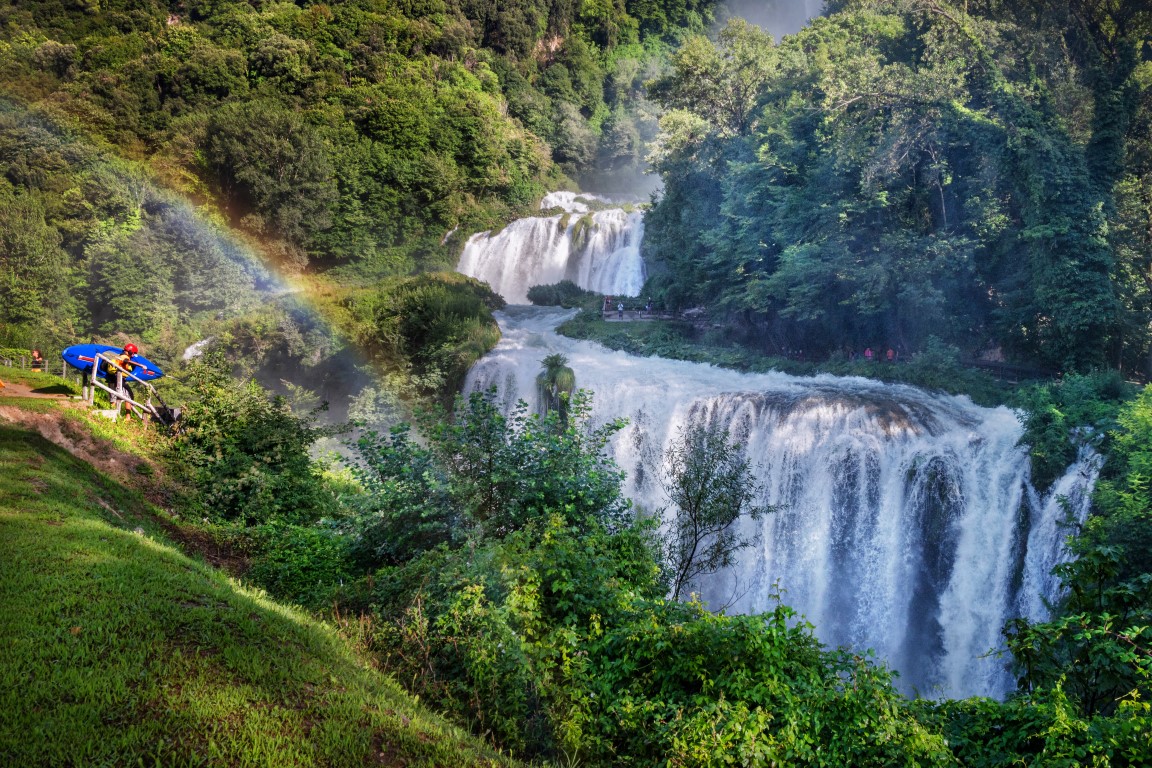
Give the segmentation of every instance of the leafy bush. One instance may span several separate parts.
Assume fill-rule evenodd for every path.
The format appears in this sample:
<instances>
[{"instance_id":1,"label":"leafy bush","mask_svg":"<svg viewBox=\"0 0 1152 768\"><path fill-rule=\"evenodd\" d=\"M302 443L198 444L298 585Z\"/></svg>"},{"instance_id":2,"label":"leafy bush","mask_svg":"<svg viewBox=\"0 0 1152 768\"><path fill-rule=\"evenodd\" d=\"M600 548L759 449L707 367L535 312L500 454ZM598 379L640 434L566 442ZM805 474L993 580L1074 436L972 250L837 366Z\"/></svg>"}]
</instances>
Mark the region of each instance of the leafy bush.
<instances>
[{"instance_id":1,"label":"leafy bush","mask_svg":"<svg viewBox=\"0 0 1152 768\"><path fill-rule=\"evenodd\" d=\"M337 589L350 578L347 538L329 527L308 527L275 523L259 527L252 532L258 547L258 551L246 576L276 597L292 601L310 607L319 607L327 604Z\"/></svg>"},{"instance_id":2,"label":"leafy bush","mask_svg":"<svg viewBox=\"0 0 1152 768\"><path fill-rule=\"evenodd\" d=\"M1020 618L1009 623L1004 633L1017 670L1019 687L1025 692L1062 689L1082 716L1112 715L1122 701L1138 701L1152 694L1152 572L1123 579L1123 552L1117 547L1092 547L1081 541L1077 546L1079 558L1056 568L1067 594L1053 620L1033 623Z\"/></svg>"},{"instance_id":3,"label":"leafy bush","mask_svg":"<svg viewBox=\"0 0 1152 768\"><path fill-rule=\"evenodd\" d=\"M1116 417L1123 400L1130 395L1130 387L1115 370L1082 375L1070 374L1060 382L1034 387L1026 391L1018 398L1025 412L1025 432L1020 441L1030 447L1033 483L1043 490L1061 476L1076 459L1079 448L1087 440L1099 446L1116 424Z\"/></svg>"},{"instance_id":4,"label":"leafy bush","mask_svg":"<svg viewBox=\"0 0 1152 768\"><path fill-rule=\"evenodd\" d=\"M595 709L604 734L623 765L719 765L732 761L744 765L954 765L943 739L917 723L891 684L891 672L846 651L825 652L811 634L811 626L796 621L793 612L783 605L759 617L712 615L701 606L654 603L643 607L631 620L604 633L592 652Z\"/></svg>"},{"instance_id":5,"label":"leafy bush","mask_svg":"<svg viewBox=\"0 0 1152 768\"><path fill-rule=\"evenodd\" d=\"M439 395L458 392L469 367L498 343L500 335L491 311L504 307L504 301L485 284L456 273L431 273L418 276L384 280L372 291L350 295L342 303L351 316L352 332L357 342L383 363L398 368L416 380L423 395Z\"/></svg>"},{"instance_id":6,"label":"leafy bush","mask_svg":"<svg viewBox=\"0 0 1152 768\"><path fill-rule=\"evenodd\" d=\"M315 521L335 503L324 485L321 470L310 458L309 449L323 431L314 426L313 418L294 416L283 397L274 397L254 382L236 383L227 378L225 362L210 354L193 365L188 372L197 400L185 406L179 430L167 447L167 460L176 475L186 480L194 490L194 504L207 519L253 525L276 521L297 524Z\"/></svg>"},{"instance_id":7,"label":"leafy bush","mask_svg":"<svg viewBox=\"0 0 1152 768\"><path fill-rule=\"evenodd\" d=\"M460 518L447 487L447 483L431 452L415 444L409 437L409 427L401 424L386 437L372 432L360 438L358 445L360 460L355 472L365 492L353 500L353 515L348 524L353 536L352 554L363 567L374 568L383 565L399 565L459 536L461 532Z\"/></svg>"},{"instance_id":8,"label":"leafy bush","mask_svg":"<svg viewBox=\"0 0 1152 768\"><path fill-rule=\"evenodd\" d=\"M1126 581L1152 572L1152 456L1152 388L1146 386L1136 398L1125 404L1116 417L1117 428L1110 434L1110 455L1094 499L1094 516L1090 519L1082 536L1084 541L1094 546L1118 548L1121 554L1120 570L1117 574L1118 581Z\"/></svg>"},{"instance_id":9,"label":"leafy bush","mask_svg":"<svg viewBox=\"0 0 1152 768\"><path fill-rule=\"evenodd\" d=\"M1097 430L1111 422L1117 427L1109 433L1111 451L1093 500L1093 512L1079 536L1070 543L1078 559L1057 568L1066 592L1053 620L1033 624L1022 620L1008 626L1008 640L1015 657L1023 690L1061 688L1085 717L1112 713L1121 701L1134 701L1152 696L1152 542L1152 449L1152 388L1145 388L1138 396L1118 409L1113 399L1124 393L1124 385L1108 375L1066 380L1067 390L1051 388L1037 394L1048 395L1047 409L1032 418L1046 426L1044 437L1061 436L1059 418L1083 422L1094 418ZM1067 407L1061 409L1052 401L1061 396Z\"/></svg>"},{"instance_id":10,"label":"leafy bush","mask_svg":"<svg viewBox=\"0 0 1152 768\"><path fill-rule=\"evenodd\" d=\"M473 393L467 401L458 398L455 420L451 422L438 407L419 415L428 448L414 446L404 425L386 436L370 433L359 440L360 461L356 473L365 490L348 525L357 533L356 553L372 566L407 561L442 543L499 539L550 513L562 513L570 524L582 528L598 523L609 526L621 526L628 516L629 502L620 495L620 470L602 453L609 437L623 425L617 421L596 429L589 428L587 394L575 394L566 423L556 411L545 417L529 413L522 401L509 417L502 414L493 393Z\"/></svg>"},{"instance_id":11,"label":"leafy bush","mask_svg":"<svg viewBox=\"0 0 1152 768\"><path fill-rule=\"evenodd\" d=\"M1138 766L1147 764L1148 744L1152 742L1152 709L1147 702L1128 701L1121 703L1114 717L1080 718L1076 706L1058 685L1054 688L1014 698L1002 703L987 699L972 699L934 704L924 703L920 709L921 719L931 726L939 725L955 755L962 765L974 768L997 768L1014 765L1088 766Z\"/></svg>"},{"instance_id":12,"label":"leafy bush","mask_svg":"<svg viewBox=\"0 0 1152 768\"><path fill-rule=\"evenodd\" d=\"M598 295L593 292L582 289L570 280L564 280L556 284L531 286L528 290L527 297L532 304L539 306L559 306L568 307L580 305L585 299Z\"/></svg>"}]
</instances>

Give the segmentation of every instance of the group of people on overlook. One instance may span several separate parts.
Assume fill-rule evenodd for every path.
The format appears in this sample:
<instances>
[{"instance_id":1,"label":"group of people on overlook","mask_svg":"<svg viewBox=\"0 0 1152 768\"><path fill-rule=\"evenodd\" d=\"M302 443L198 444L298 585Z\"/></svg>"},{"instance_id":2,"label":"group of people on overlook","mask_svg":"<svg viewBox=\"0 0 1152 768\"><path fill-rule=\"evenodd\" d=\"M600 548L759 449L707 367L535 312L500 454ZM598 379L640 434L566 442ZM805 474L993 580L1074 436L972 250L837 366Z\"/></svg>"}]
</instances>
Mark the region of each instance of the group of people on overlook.
<instances>
[{"instance_id":1,"label":"group of people on overlook","mask_svg":"<svg viewBox=\"0 0 1152 768\"><path fill-rule=\"evenodd\" d=\"M875 353L871 347L867 347L864 351L863 356L866 362L871 362L880 359L879 353ZM887 362L891 363L896 362L898 355L890 346L887 350L884 356Z\"/></svg>"},{"instance_id":2,"label":"group of people on overlook","mask_svg":"<svg viewBox=\"0 0 1152 768\"><path fill-rule=\"evenodd\" d=\"M603 308L603 312L611 312L614 307L616 311L618 319L623 319L626 308L623 300L618 300L614 303L613 296L605 296ZM642 316L651 314L653 310L653 300L649 297L646 303L643 307L634 308L630 311L639 311Z\"/></svg>"}]
</instances>

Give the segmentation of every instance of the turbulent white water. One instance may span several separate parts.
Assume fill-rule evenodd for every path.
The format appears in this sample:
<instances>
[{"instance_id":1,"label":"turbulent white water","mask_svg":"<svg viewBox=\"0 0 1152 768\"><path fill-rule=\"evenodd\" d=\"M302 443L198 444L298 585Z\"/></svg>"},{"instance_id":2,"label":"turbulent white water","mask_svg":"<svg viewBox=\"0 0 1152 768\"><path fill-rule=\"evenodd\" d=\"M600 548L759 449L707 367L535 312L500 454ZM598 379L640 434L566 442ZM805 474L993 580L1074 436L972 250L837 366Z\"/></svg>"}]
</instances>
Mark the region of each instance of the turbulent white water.
<instances>
[{"instance_id":1,"label":"turbulent white water","mask_svg":"<svg viewBox=\"0 0 1152 768\"><path fill-rule=\"evenodd\" d=\"M626 491L643 510L654 511L666 506L659 479L662 453L682 426L699 421L720 423L739 436L764 485L764 501L779 508L759 523L760 544L743 555L741 567L697 585L710 605L748 613L770 608L775 591L813 623L820 638L830 644L872 650L901 673L902 688L935 696L1002 695L1012 684L1003 660L985 654L1001 646L1000 627L1012 616L1044 617L1044 598L1055 594L1050 568L1063 557L1064 511L1056 496L1066 496L1073 516L1083 518L1098 468L1096 457L1087 451L1044 499L1030 487L1028 453L1016 445L1023 428L1013 410L976 407L967 400L859 378L798 378L780 374L751 375L685 362L636 357L556 335L552 330L564 311L511 306L500 318L504 336L498 347L475 366L467 382L468 389L496 387L509 406L519 398L533 402L540 359L556 351L567 356L580 387L594 391L594 421L626 416L630 422L611 447L627 476Z\"/></svg>"},{"instance_id":2,"label":"turbulent white water","mask_svg":"<svg viewBox=\"0 0 1152 768\"><path fill-rule=\"evenodd\" d=\"M642 212L613 209L589 212L589 202L607 202L607 198L564 192L549 194L542 203L542 209L562 208L570 213L545 217L533 217L515 221L496 233L480 233L472 236L466 244L457 267L458 272L486 281L511 304L526 304L529 287L570 280L583 288L606 294L636 296L641 292L646 276L639 246L643 236Z\"/></svg>"},{"instance_id":3,"label":"turbulent white water","mask_svg":"<svg viewBox=\"0 0 1152 768\"><path fill-rule=\"evenodd\" d=\"M196 342L186 348L183 353L181 359L184 361L190 361L201 355L207 347L214 339L214 337L210 337Z\"/></svg>"}]
</instances>

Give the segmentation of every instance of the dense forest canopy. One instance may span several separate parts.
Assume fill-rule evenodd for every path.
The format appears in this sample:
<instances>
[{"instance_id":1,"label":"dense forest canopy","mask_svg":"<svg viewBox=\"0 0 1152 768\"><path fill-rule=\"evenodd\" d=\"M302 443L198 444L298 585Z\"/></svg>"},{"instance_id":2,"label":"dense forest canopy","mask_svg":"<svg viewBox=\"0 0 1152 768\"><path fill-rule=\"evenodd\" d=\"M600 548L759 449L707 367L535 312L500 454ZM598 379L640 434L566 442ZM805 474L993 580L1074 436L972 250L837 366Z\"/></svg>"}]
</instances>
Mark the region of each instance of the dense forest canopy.
<instances>
[{"instance_id":1,"label":"dense forest canopy","mask_svg":"<svg viewBox=\"0 0 1152 768\"><path fill-rule=\"evenodd\" d=\"M660 270L654 285L675 304L703 303L739 317L765 335L770 349L801 348L826 352L882 345L915 352L933 335L975 353L997 350L1053 368L1118 367L1144 375L1152 372L1152 296L1149 292L1152 243L1152 12L1146 3L1049 0L1025 3L843 0L827 4L828 15L777 44L759 29L736 21L714 41L697 36L675 51L672 70L653 83L649 93L666 109L652 159L665 181L665 192L647 222L646 255Z\"/></svg>"},{"instance_id":2,"label":"dense forest canopy","mask_svg":"<svg viewBox=\"0 0 1152 768\"><path fill-rule=\"evenodd\" d=\"M276 349L299 361L311 353L292 340L313 333L295 310L269 309L267 292L279 290L252 251L276 271L315 271L352 286L453 267L461 241L473 231L497 225L534 207L546 191L598 173L600 183L629 183L643 164L644 144L657 130L655 110L642 88L675 41L712 23L709 0L643 0L619 2L435 0L404 2L361 0L335 4L195 1L181 4L111 0L81 4L31 0L0 7L0 166L4 251L0 258L0 346L58 347L82 338L128 335L146 342L160 361L172 361L187 344L210 336L232 339L231 359L265 358ZM473 358L445 351L436 367L395 353L405 345L370 343L366 354L397 375L400 390L440 393L485 346L473 344L476 329L464 326L441 338L473 351ZM340 294L330 315L353 339L375 339L386 331L372 326L382 294L374 288L366 295ZM276 340L252 345L252 327L264 327ZM325 338L315 342L326 360L341 344ZM406 301L402 282L390 281L398 295L382 298L398 306ZM468 301L469 289L448 278L455 300ZM262 314L225 333L227 323L254 311Z\"/></svg>"},{"instance_id":3,"label":"dense forest canopy","mask_svg":"<svg viewBox=\"0 0 1152 768\"><path fill-rule=\"evenodd\" d=\"M0 10L0 73L6 95L116 147L121 154L146 162L163 181L200 199L217 199L233 224L254 235L276 239L272 254L288 264L361 262L376 273L397 273L451 262L444 234L463 223L465 230L533 205L548 188L568 184L561 173L578 176L596 169L636 169L643 156L642 142L655 132L654 112L641 91L659 53L686 31L702 32L711 17L707 0L617 2L436 0L421 2L276 3L194 2L178 5L112 1L77 8L54 2L21 2Z\"/></svg>"},{"instance_id":4,"label":"dense forest canopy","mask_svg":"<svg viewBox=\"0 0 1152 768\"><path fill-rule=\"evenodd\" d=\"M655 274L650 289L672 305L704 304L747 328L769 350L800 349L829 354L876 344L915 353L934 336L971 354L1004 355L1056 370L1109 366L1146 376L1152 357L1152 207L1149 12L1143 3L1040 0L1031 3L833 2L810 27L780 40L736 20L708 39L728 10L705 0L361 2L333 4L194 2L184 4L23 2L0 9L0 84L9 100L4 175L27 233L6 264L8 342L48 326L86 333L160 328L165 315L128 318L102 304L98 313L51 294L148 270L161 296L182 292L147 254L196 247L167 234L150 206L108 200L77 181L85 162L44 142L20 113L31 109L52 129L125 158L139 198L151 178L205 205L279 266L356 281L450 267L465 235L527 212L545 190L577 181L607 187L637 178L649 159L666 186L647 222L646 254ZM13 265L55 263L67 277L48 286ZM87 201L65 227L57 214L71 195ZM139 227L156 249L119 245Z\"/></svg>"}]
</instances>

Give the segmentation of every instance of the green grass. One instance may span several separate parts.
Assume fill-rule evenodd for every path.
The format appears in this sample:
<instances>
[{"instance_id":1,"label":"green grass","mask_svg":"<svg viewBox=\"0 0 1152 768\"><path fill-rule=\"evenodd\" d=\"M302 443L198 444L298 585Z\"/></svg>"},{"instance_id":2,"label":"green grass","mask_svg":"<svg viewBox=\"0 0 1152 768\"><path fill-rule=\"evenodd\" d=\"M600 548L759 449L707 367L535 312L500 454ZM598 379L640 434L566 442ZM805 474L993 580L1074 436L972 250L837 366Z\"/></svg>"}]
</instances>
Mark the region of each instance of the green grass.
<instances>
[{"instance_id":1,"label":"green grass","mask_svg":"<svg viewBox=\"0 0 1152 768\"><path fill-rule=\"evenodd\" d=\"M137 496L38 436L0 424L0 766L212 766L489 765L506 763L469 736L425 711L388 678L368 666L332 628L236 584L218 572L183 555L167 543L151 509Z\"/></svg>"}]
</instances>

